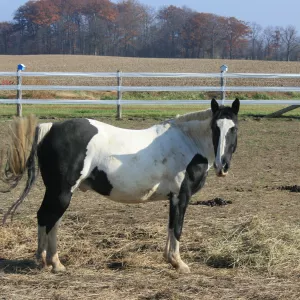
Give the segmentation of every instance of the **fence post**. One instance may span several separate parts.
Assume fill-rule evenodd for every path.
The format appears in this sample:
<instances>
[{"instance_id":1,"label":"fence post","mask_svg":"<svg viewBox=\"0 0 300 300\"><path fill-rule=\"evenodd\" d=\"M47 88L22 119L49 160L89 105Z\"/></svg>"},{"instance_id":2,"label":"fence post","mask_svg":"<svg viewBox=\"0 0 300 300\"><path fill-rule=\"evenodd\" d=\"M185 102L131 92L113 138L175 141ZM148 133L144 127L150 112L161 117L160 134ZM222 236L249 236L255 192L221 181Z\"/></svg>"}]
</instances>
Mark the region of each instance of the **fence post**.
<instances>
[{"instance_id":1,"label":"fence post","mask_svg":"<svg viewBox=\"0 0 300 300\"><path fill-rule=\"evenodd\" d=\"M225 73L229 70L228 69L227 65L223 65L220 67L221 71L221 104L224 105L224 103L226 95L225 91L226 83Z\"/></svg>"},{"instance_id":2,"label":"fence post","mask_svg":"<svg viewBox=\"0 0 300 300\"><path fill-rule=\"evenodd\" d=\"M122 119L122 109L121 105L122 95L121 86L122 88L122 81L121 72L119 69L117 72L117 83L118 87L117 98L118 96L117 103L117 117L118 119Z\"/></svg>"},{"instance_id":3,"label":"fence post","mask_svg":"<svg viewBox=\"0 0 300 300\"><path fill-rule=\"evenodd\" d=\"M22 117L22 102L21 104L22 96L22 77L21 72L25 70L26 66L22 64L19 64L17 67L17 115L18 117Z\"/></svg>"}]
</instances>

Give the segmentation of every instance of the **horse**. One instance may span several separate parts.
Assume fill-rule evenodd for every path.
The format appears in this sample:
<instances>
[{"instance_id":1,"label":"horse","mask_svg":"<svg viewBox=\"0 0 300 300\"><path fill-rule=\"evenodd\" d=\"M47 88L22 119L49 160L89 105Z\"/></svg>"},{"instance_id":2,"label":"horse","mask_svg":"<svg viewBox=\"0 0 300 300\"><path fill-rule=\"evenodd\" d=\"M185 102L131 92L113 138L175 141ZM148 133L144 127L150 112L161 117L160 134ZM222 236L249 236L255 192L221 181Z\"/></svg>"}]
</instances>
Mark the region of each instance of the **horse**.
<instances>
[{"instance_id":1,"label":"horse","mask_svg":"<svg viewBox=\"0 0 300 300\"><path fill-rule=\"evenodd\" d=\"M240 104L239 99L235 99L231 106L222 106L213 98L209 109L177 116L146 129L134 130L119 128L96 120L81 118L71 119L55 123L43 123L35 126L33 130L17 127L12 134L16 139L6 160L6 181L11 183L15 188L26 169L28 173L27 182L23 192L5 216L12 214L28 194L36 178L35 160L38 159L38 165L45 188L44 198L37 213L38 229L38 246L36 255L43 267L52 266L52 272L63 272L65 268L59 259L57 248L57 232L61 218L69 206L73 194L78 188L82 191L92 190L109 199L123 203L142 203L150 201L169 200L169 218L167 239L163 257L180 273L190 273L189 267L181 258L179 248L185 214L190 198L203 187L209 170L213 166L218 177L226 176L230 167L231 158L237 146L238 115ZM18 126L29 127L32 122L22 122ZM27 147L21 141L29 141ZM26 147L28 154L23 155Z\"/></svg>"}]
</instances>

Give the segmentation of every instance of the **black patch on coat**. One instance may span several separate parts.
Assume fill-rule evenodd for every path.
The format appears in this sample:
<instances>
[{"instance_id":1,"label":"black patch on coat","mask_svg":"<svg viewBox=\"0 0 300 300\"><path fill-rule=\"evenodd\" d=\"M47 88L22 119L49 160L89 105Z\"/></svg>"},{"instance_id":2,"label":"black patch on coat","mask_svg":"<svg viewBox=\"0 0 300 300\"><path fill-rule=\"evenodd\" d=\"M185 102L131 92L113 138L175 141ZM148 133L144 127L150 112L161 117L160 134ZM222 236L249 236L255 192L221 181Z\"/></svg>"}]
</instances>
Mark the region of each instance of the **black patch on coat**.
<instances>
[{"instance_id":1,"label":"black patch on coat","mask_svg":"<svg viewBox=\"0 0 300 300\"><path fill-rule=\"evenodd\" d=\"M203 186L205 182L205 180L207 176L208 164L208 160L200 154L196 154L188 165L186 169L186 173L180 189L180 194L183 193L187 193L191 196L198 192Z\"/></svg>"},{"instance_id":2,"label":"black patch on coat","mask_svg":"<svg viewBox=\"0 0 300 300\"><path fill-rule=\"evenodd\" d=\"M181 236L184 218L185 212L189 201L192 195L199 191L203 186L207 177L208 161L206 158L199 154L196 154L186 168L186 172L185 177L182 183L178 197L179 200L177 204L176 201L173 201L173 194L169 193L170 201L170 209L169 228L174 230L174 235L179 242Z\"/></svg>"},{"instance_id":3,"label":"black patch on coat","mask_svg":"<svg viewBox=\"0 0 300 300\"><path fill-rule=\"evenodd\" d=\"M107 177L107 174L103 171L101 170L99 171L96 166L92 172L89 178L85 179L84 182L86 184L90 187L95 191L100 194L105 196L109 196L113 187Z\"/></svg>"},{"instance_id":4,"label":"black patch on coat","mask_svg":"<svg viewBox=\"0 0 300 300\"><path fill-rule=\"evenodd\" d=\"M46 192L41 206L38 212L38 224L46 227L47 234L63 214L69 205L72 195L71 190L80 176L82 171L87 150L87 146L91 139L98 133L98 129L94 126L86 119L73 119L62 122L55 123L39 145L37 150L37 154L42 177L46 188Z\"/></svg>"}]
</instances>

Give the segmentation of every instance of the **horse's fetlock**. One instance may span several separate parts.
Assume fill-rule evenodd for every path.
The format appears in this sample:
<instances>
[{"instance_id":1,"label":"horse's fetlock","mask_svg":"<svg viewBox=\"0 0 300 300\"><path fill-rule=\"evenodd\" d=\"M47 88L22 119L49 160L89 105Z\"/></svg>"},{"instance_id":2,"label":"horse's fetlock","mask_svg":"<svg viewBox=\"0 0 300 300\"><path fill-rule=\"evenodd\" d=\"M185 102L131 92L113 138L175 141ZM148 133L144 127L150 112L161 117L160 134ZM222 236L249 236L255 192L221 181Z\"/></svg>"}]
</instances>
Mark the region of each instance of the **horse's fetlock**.
<instances>
[{"instance_id":1,"label":"horse's fetlock","mask_svg":"<svg viewBox=\"0 0 300 300\"><path fill-rule=\"evenodd\" d=\"M173 267L177 268L178 266L178 262L181 260L179 256L178 258L178 255L171 253L169 253L168 256L168 261Z\"/></svg>"}]
</instances>

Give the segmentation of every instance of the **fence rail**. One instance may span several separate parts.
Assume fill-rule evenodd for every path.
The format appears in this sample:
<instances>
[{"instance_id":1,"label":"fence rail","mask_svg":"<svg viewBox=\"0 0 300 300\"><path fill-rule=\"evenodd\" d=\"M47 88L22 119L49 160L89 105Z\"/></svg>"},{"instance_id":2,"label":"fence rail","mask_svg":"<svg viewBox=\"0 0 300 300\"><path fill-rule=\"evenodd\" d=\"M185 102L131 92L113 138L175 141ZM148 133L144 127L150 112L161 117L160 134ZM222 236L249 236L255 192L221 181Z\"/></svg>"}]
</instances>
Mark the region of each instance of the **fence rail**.
<instances>
[{"instance_id":1,"label":"fence rail","mask_svg":"<svg viewBox=\"0 0 300 300\"><path fill-rule=\"evenodd\" d=\"M44 91L48 90L59 91L110 91L134 92L132 91L141 92L187 92L220 91L220 87L212 86L69 86L35 85L22 85L22 91ZM227 86L225 90L227 92L300 92L300 87L270 87L248 86ZM0 90L17 90L16 86L10 85L0 85Z\"/></svg>"},{"instance_id":2,"label":"fence rail","mask_svg":"<svg viewBox=\"0 0 300 300\"><path fill-rule=\"evenodd\" d=\"M121 77L129 77L162 78L219 78L221 77L220 73L170 73L138 72L121 72ZM117 78L118 72L68 72L22 72L22 77L86 77L112 77ZM260 78L264 79L295 78L300 78L300 74L294 73L226 73L225 78ZM0 72L0 76L5 76L10 77L17 76L17 72Z\"/></svg>"},{"instance_id":3,"label":"fence rail","mask_svg":"<svg viewBox=\"0 0 300 300\"><path fill-rule=\"evenodd\" d=\"M24 104L33 104L46 105L50 104L63 105L82 105L96 105L100 104L107 105L115 105L119 100L101 100L67 99L23 99L22 102ZM164 106L173 105L202 105L210 104L212 100L122 100L122 105L145 105L149 106L154 105L166 105ZM259 105L257 104L266 105L300 105L300 100L240 100L242 105ZM0 104L16 104L20 102L16 99L0 99ZM224 100L224 104L231 104L234 100Z\"/></svg>"},{"instance_id":4,"label":"fence rail","mask_svg":"<svg viewBox=\"0 0 300 300\"><path fill-rule=\"evenodd\" d=\"M225 101L225 92L300 92L300 87L294 86L226 86L226 79L232 78L261 79L280 79L300 78L300 74L290 74L280 73L276 74L256 73L227 73L227 66L221 66L221 73L164 73L130 72L100 72L94 73L72 72L21 72L25 69L25 65L18 65L18 72L0 72L0 77L17 77L17 85L0 85L0 90L5 91L17 90L17 99L0 99L0 104L17 104L18 110L18 115L22 113L21 104L104 104L108 105L113 104L117 104L118 117L122 116L121 105L175 105L210 104L209 100L122 100L122 92L211 92L220 92L222 99L222 104L231 103L232 101ZM50 99L22 99L22 91L30 91L41 91L45 90L62 91L114 91L118 93L118 99L114 100L90 100ZM122 78L211 78L220 79L220 86L126 86L122 85ZM100 78L115 78L117 85L101 86L71 86L49 85L22 85L22 77L77 77ZM300 100L241 100L241 104L254 105L260 104L285 105L290 105L292 109L300 107Z\"/></svg>"}]
</instances>

